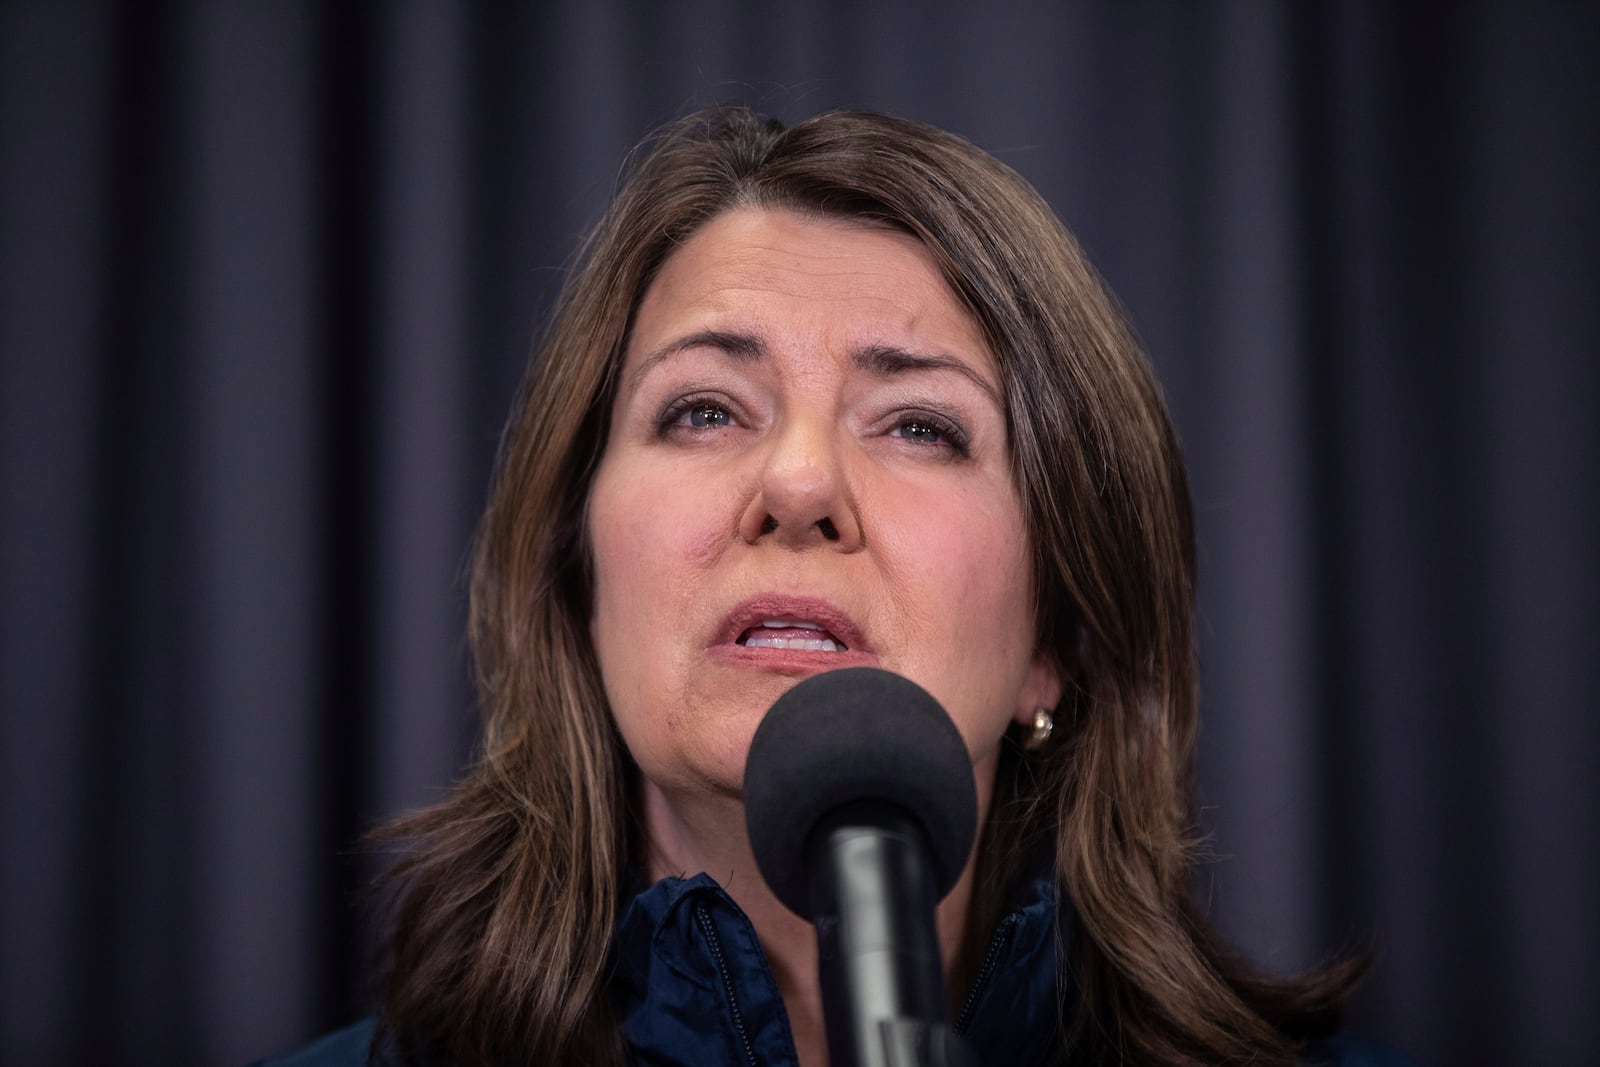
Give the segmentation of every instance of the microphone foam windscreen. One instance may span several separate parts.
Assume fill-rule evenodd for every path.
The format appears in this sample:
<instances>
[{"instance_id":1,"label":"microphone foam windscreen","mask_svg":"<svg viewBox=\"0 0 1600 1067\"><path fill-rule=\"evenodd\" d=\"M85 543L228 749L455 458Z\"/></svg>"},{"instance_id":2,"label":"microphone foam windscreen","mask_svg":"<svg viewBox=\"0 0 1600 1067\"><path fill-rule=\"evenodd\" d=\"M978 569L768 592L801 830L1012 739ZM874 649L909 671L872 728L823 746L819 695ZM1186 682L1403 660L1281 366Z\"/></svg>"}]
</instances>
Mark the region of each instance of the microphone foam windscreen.
<instances>
[{"instance_id":1,"label":"microphone foam windscreen","mask_svg":"<svg viewBox=\"0 0 1600 1067\"><path fill-rule=\"evenodd\" d=\"M808 920L809 873L804 862L809 833L821 818L840 805L857 801L883 801L899 806L922 825L929 843L937 895L941 900L954 885L964 867L976 830L976 798L970 757L958 730L940 704L920 686L898 675L874 668L858 667L826 672L802 681L776 701L753 736L747 760L743 788L747 827L759 870L775 894L791 910Z\"/></svg>"}]
</instances>

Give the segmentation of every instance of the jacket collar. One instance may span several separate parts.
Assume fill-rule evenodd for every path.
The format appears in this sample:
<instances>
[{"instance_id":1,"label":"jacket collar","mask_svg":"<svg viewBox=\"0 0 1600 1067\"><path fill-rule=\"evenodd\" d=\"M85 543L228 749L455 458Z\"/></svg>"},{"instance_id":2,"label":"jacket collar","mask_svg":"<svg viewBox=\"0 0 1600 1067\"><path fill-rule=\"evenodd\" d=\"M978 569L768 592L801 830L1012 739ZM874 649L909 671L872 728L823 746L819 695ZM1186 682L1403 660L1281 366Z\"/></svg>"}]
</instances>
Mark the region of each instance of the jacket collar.
<instances>
[{"instance_id":1,"label":"jacket collar","mask_svg":"<svg viewBox=\"0 0 1600 1067\"><path fill-rule=\"evenodd\" d=\"M752 925L719 885L705 873L688 879L666 878L638 892L624 910L614 940L612 991L623 1035L638 1062L652 1064L722 1062L741 1064L797 1064L787 1016L773 975ZM1058 921L1058 894L1048 876L1030 882L1021 902L999 923L955 1025L984 1063L1045 1063L1060 1043L1060 1005L1068 1001L1057 990L1063 923Z\"/></svg>"},{"instance_id":2,"label":"jacket collar","mask_svg":"<svg viewBox=\"0 0 1600 1067\"><path fill-rule=\"evenodd\" d=\"M1048 876L1041 875L1028 882L1020 903L1003 917L996 928L955 1025L982 1063L1037 1064L1052 1062L1058 1055L1066 1022L1061 1011L1073 999L1062 995L1063 968L1059 965L1065 957L1065 931L1071 928L1064 913L1071 908L1060 901L1055 884Z\"/></svg>"}]
</instances>

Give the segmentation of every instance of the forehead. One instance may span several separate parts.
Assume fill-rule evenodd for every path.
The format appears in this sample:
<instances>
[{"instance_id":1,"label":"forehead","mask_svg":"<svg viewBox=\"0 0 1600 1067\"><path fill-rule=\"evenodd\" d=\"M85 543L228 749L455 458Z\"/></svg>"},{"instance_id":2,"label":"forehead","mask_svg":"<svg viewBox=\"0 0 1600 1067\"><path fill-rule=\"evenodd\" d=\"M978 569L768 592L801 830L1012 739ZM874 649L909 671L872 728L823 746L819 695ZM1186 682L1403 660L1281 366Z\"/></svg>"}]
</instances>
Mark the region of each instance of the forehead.
<instances>
[{"instance_id":1,"label":"forehead","mask_svg":"<svg viewBox=\"0 0 1600 1067\"><path fill-rule=\"evenodd\" d=\"M641 300L628 348L630 361L675 331L704 328L708 322L781 332L790 329L846 335L835 339L848 344L880 342L937 348L971 361L986 377L995 378L995 363L976 321L944 279L930 250L917 238L901 230L863 220L743 206L724 213L698 229L666 259Z\"/></svg>"}]
</instances>

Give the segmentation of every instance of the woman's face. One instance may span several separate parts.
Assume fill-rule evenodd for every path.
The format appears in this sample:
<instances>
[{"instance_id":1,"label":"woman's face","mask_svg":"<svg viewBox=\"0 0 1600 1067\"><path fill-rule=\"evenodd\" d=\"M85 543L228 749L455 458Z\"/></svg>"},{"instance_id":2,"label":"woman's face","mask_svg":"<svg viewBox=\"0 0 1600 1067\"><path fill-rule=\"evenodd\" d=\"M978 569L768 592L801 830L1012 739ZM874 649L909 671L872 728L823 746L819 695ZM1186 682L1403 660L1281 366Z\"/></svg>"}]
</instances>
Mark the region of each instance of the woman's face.
<instances>
[{"instance_id":1,"label":"woman's face","mask_svg":"<svg viewBox=\"0 0 1600 1067\"><path fill-rule=\"evenodd\" d=\"M1027 530L1009 468L1005 418L994 357L921 243L899 231L782 211L740 207L703 226L666 261L638 309L617 386L609 437L593 487L587 516L596 583L592 633L607 696L623 737L648 784L667 793L740 792L749 739L772 702L803 677L842 666L873 665L907 676L934 694L959 726L985 786L1004 730L1060 697L1057 673L1035 653Z\"/></svg>"}]
</instances>

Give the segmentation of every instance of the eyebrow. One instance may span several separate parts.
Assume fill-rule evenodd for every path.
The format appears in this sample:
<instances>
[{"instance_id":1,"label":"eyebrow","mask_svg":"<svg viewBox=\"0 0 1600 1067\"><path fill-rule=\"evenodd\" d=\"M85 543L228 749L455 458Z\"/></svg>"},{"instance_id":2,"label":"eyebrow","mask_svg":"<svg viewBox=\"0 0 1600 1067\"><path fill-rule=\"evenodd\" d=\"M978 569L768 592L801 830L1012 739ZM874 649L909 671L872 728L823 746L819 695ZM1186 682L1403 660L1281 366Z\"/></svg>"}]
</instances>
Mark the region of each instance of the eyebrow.
<instances>
[{"instance_id":1,"label":"eyebrow","mask_svg":"<svg viewBox=\"0 0 1600 1067\"><path fill-rule=\"evenodd\" d=\"M767 351L764 342L754 335L714 330L706 330L690 334L667 343L650 352L629 377L628 388L629 393L635 392L650 369L667 358L686 350L701 347L714 348L741 362L754 362L764 357Z\"/></svg>"},{"instance_id":2,"label":"eyebrow","mask_svg":"<svg viewBox=\"0 0 1600 1067\"><path fill-rule=\"evenodd\" d=\"M994 402L1000 406L1000 399L994 387L965 361L951 355L918 353L897 346L873 345L857 351L853 361L857 368L881 377L889 377L909 371L951 369L968 378Z\"/></svg>"},{"instance_id":3,"label":"eyebrow","mask_svg":"<svg viewBox=\"0 0 1600 1067\"><path fill-rule=\"evenodd\" d=\"M898 346L875 344L860 349L853 354L852 361L856 368L879 377L890 377L907 372L933 370L952 370L966 377L997 405L1002 404L996 389L968 363L952 355L914 352ZM761 338L751 334L705 329L669 342L651 351L629 377L629 391L635 391L651 368L669 357L689 349L703 347L716 349L740 362L756 362L767 356L767 347Z\"/></svg>"}]
</instances>

